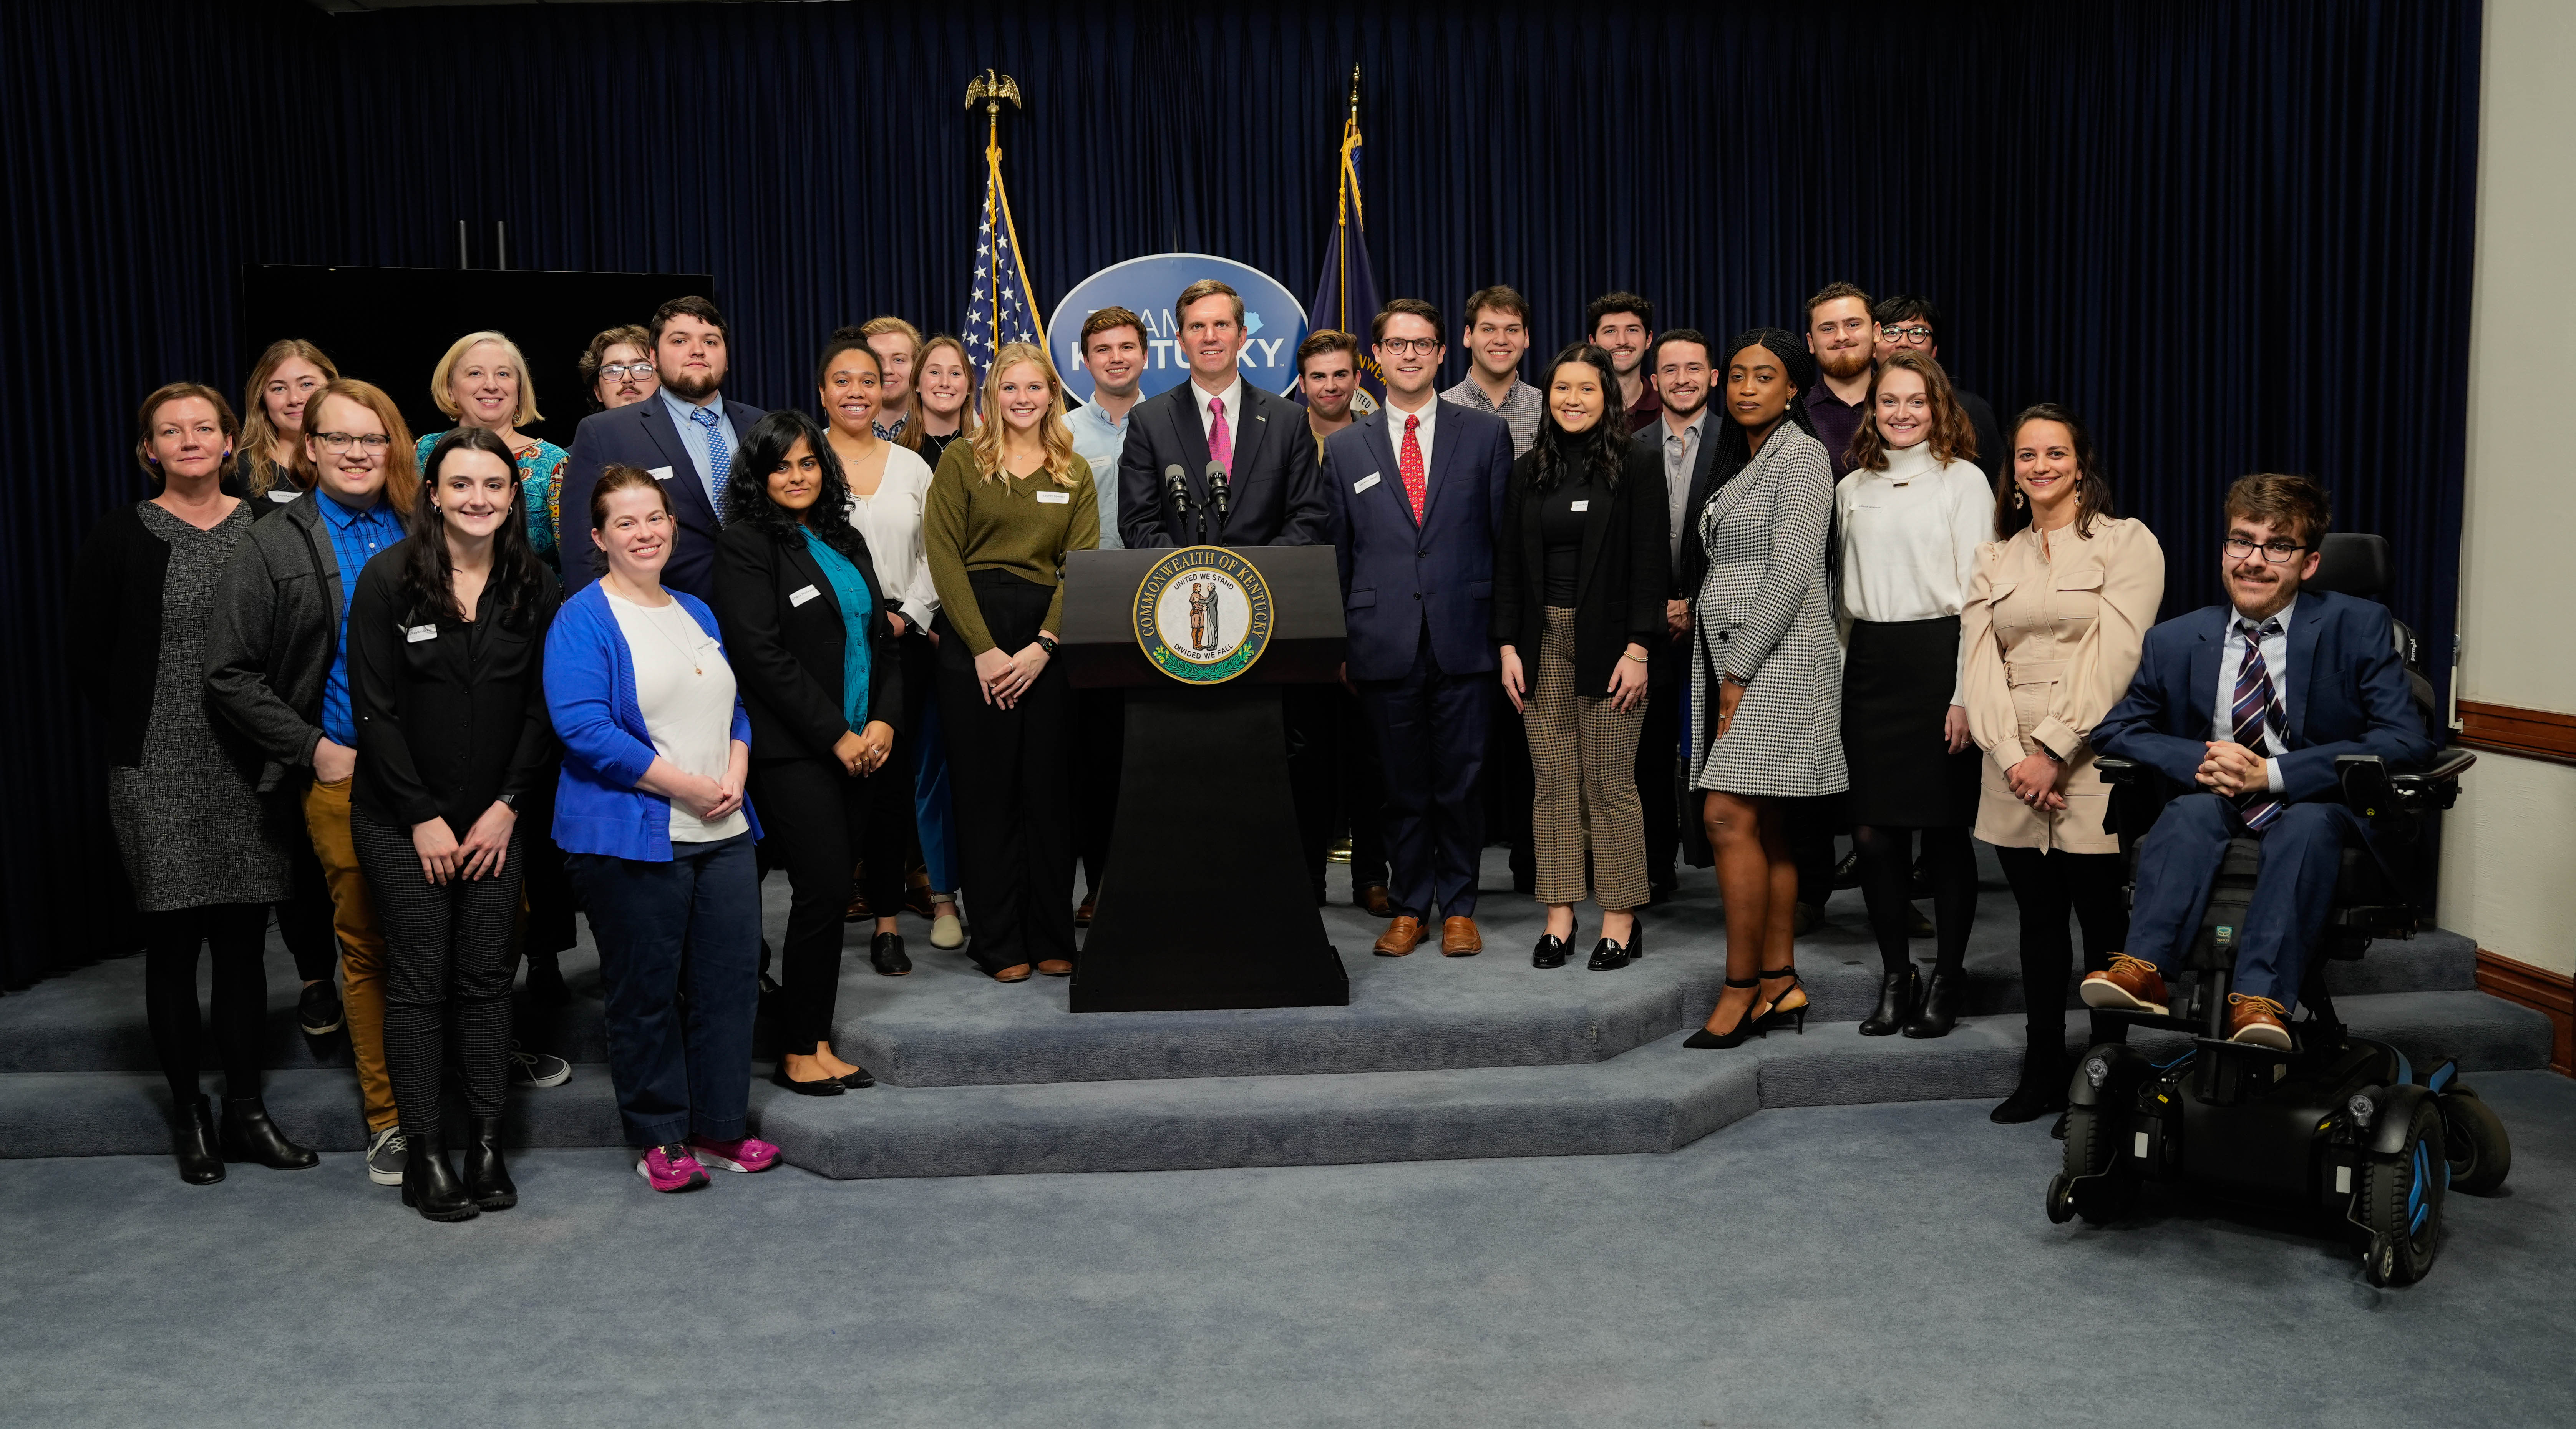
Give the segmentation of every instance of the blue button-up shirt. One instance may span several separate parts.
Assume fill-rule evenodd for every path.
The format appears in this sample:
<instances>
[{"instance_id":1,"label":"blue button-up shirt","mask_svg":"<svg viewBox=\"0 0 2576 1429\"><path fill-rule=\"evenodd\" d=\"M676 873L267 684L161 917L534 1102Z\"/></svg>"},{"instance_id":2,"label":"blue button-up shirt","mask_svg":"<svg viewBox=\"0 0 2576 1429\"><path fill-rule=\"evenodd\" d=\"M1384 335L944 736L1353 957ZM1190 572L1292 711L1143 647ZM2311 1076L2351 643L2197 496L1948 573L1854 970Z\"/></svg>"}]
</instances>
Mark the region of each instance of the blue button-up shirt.
<instances>
[{"instance_id":1,"label":"blue button-up shirt","mask_svg":"<svg viewBox=\"0 0 2576 1429\"><path fill-rule=\"evenodd\" d=\"M316 503L333 548L341 584L340 627L334 658L324 686L321 719L323 734L337 744L354 749L357 739L348 681L346 623L360 573L372 557L402 539L401 521L388 502L381 499L363 510L352 508L325 490Z\"/></svg>"},{"instance_id":2,"label":"blue button-up shirt","mask_svg":"<svg viewBox=\"0 0 2576 1429\"><path fill-rule=\"evenodd\" d=\"M712 507L721 513L722 507L716 502L711 467L711 455L707 439L707 429L692 418L698 407L676 396L667 387L657 390L696 468L697 475ZM740 437L728 415L720 394L705 404L705 409L714 413L725 435L729 454L738 459L742 449Z\"/></svg>"},{"instance_id":3,"label":"blue button-up shirt","mask_svg":"<svg viewBox=\"0 0 2576 1429\"><path fill-rule=\"evenodd\" d=\"M1071 432L1074 449L1090 466L1100 513L1100 549L1122 549L1123 541L1118 537L1116 519L1119 462L1136 407L1131 403L1125 418L1113 419L1098 403L1088 403L1067 413L1066 420Z\"/></svg>"}]
</instances>

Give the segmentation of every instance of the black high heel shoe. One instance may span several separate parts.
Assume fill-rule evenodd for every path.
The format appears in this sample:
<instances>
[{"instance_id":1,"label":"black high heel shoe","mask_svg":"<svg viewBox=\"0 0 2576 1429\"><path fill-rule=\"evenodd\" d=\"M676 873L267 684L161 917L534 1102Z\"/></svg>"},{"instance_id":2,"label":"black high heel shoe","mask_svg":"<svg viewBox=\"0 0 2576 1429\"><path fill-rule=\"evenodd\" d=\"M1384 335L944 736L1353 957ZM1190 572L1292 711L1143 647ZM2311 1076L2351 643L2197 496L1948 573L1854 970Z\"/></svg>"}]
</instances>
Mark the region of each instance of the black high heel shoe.
<instances>
[{"instance_id":1,"label":"black high heel shoe","mask_svg":"<svg viewBox=\"0 0 2576 1429\"><path fill-rule=\"evenodd\" d=\"M1696 1049L1724 1049L1736 1047L1753 1036L1763 1034L1766 1016L1749 1005L1732 1030L1722 1034L1713 1032L1705 1027L1688 1038L1683 1046ZM1728 977L1724 985L1735 988L1759 988L1759 979L1740 981Z\"/></svg>"},{"instance_id":2,"label":"black high heel shoe","mask_svg":"<svg viewBox=\"0 0 2576 1429\"><path fill-rule=\"evenodd\" d=\"M1761 1020L1765 1029L1775 1026L1794 1026L1798 1035L1803 1035L1803 1021L1812 1006L1805 993L1796 969L1793 966L1775 973L1768 971L1761 973L1757 981L1788 979L1790 986L1777 998L1773 999ZM1778 1004L1793 992L1801 996L1802 1000L1796 1007L1782 1009Z\"/></svg>"},{"instance_id":3,"label":"black high heel shoe","mask_svg":"<svg viewBox=\"0 0 2576 1429\"><path fill-rule=\"evenodd\" d=\"M1587 963L1588 971L1614 970L1626 967L1632 959L1630 955L1620 943L1604 936L1597 941Z\"/></svg>"},{"instance_id":4,"label":"black high heel shoe","mask_svg":"<svg viewBox=\"0 0 2576 1429\"><path fill-rule=\"evenodd\" d=\"M1533 968L1548 969L1562 968L1570 954L1566 941L1556 936L1543 934L1537 941L1532 954L1532 964Z\"/></svg>"},{"instance_id":5,"label":"black high heel shoe","mask_svg":"<svg viewBox=\"0 0 2576 1429\"><path fill-rule=\"evenodd\" d=\"M1859 1035L1875 1037L1891 1035L1899 1031L1911 1018L1918 978L1916 968L1909 962L1901 972L1883 973L1880 997L1875 1011L1858 1026Z\"/></svg>"},{"instance_id":6,"label":"black high heel shoe","mask_svg":"<svg viewBox=\"0 0 2576 1429\"><path fill-rule=\"evenodd\" d=\"M183 1181L193 1185L214 1184L224 1179L225 1173L212 1109L208 1098L201 1094L178 1108L174 1129L176 1158Z\"/></svg>"},{"instance_id":7,"label":"black high heel shoe","mask_svg":"<svg viewBox=\"0 0 2576 1429\"><path fill-rule=\"evenodd\" d=\"M256 1162L276 1170L310 1169L320 1162L317 1154L288 1140L272 1122L259 1095L244 1097L226 1096L220 1139L220 1151L225 1161Z\"/></svg>"},{"instance_id":8,"label":"black high heel shoe","mask_svg":"<svg viewBox=\"0 0 2576 1429\"><path fill-rule=\"evenodd\" d=\"M1964 972L1936 968L1929 981L1922 1001L1901 1031L1909 1038L1936 1038L1945 1036L1955 1027L1964 998Z\"/></svg>"}]
</instances>

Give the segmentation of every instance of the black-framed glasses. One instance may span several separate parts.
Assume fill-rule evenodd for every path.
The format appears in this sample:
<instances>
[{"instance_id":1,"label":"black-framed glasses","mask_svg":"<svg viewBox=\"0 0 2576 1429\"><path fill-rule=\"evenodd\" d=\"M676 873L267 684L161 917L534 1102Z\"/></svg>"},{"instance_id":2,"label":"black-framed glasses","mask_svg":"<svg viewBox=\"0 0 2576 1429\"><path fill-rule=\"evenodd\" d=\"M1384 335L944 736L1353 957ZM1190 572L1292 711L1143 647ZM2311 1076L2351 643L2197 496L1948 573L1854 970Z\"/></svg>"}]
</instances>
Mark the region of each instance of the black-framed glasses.
<instances>
[{"instance_id":1,"label":"black-framed glasses","mask_svg":"<svg viewBox=\"0 0 2576 1429\"><path fill-rule=\"evenodd\" d=\"M652 374L655 369L650 362L636 362L628 364L605 364L599 370L600 375L611 380L622 382L631 378L640 379Z\"/></svg>"},{"instance_id":2,"label":"black-framed glasses","mask_svg":"<svg viewBox=\"0 0 2576 1429\"><path fill-rule=\"evenodd\" d=\"M1922 345L1930 343L1934 336L1934 330L1928 326L1891 326L1882 328L1883 335L1894 342Z\"/></svg>"},{"instance_id":3,"label":"black-framed glasses","mask_svg":"<svg viewBox=\"0 0 2576 1429\"><path fill-rule=\"evenodd\" d=\"M2279 539L2261 544L2243 538L2229 537L2223 543L2228 558L2241 561L2250 558L2259 550L2267 563L2277 565L2288 563L2311 548L2303 544Z\"/></svg>"},{"instance_id":4,"label":"black-framed glasses","mask_svg":"<svg viewBox=\"0 0 2576 1429\"><path fill-rule=\"evenodd\" d=\"M1391 355L1431 355L1439 351L1445 343L1443 339L1434 337L1421 339L1383 338L1378 340L1378 345Z\"/></svg>"},{"instance_id":5,"label":"black-framed glasses","mask_svg":"<svg viewBox=\"0 0 2576 1429\"><path fill-rule=\"evenodd\" d=\"M391 440L389 436L380 432L355 436L344 432L321 432L313 434L314 440L324 453L337 456L346 453L354 442L371 455L378 455L390 448Z\"/></svg>"}]
</instances>

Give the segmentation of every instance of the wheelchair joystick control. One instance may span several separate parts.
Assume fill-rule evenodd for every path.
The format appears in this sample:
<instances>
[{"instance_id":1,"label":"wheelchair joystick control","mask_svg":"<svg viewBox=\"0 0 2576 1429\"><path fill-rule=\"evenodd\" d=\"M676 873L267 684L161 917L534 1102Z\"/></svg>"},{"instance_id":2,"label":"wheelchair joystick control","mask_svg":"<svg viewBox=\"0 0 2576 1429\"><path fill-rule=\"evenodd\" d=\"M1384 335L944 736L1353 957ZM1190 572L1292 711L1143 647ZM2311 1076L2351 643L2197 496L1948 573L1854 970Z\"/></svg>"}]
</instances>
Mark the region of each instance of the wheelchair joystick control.
<instances>
[{"instance_id":1,"label":"wheelchair joystick control","mask_svg":"<svg viewBox=\"0 0 2576 1429\"><path fill-rule=\"evenodd\" d=\"M2097 1056L2090 1059L2085 1063L2083 1070L2089 1085L2096 1090L2100 1089L2107 1080L2110 1068L2106 1059Z\"/></svg>"}]
</instances>

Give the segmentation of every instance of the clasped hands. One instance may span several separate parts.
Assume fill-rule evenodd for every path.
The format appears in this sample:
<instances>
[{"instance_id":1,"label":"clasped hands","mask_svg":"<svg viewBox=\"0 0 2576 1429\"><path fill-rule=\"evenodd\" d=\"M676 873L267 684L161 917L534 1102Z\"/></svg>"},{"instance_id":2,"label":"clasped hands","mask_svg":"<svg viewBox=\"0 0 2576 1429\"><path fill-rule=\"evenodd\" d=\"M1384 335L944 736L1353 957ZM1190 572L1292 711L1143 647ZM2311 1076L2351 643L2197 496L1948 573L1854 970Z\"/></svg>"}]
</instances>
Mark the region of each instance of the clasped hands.
<instances>
[{"instance_id":1,"label":"clasped hands","mask_svg":"<svg viewBox=\"0 0 2576 1429\"><path fill-rule=\"evenodd\" d=\"M2270 786L2268 760L2259 752L2232 741L2207 741L2206 757L2196 772L2196 782L2223 796L2234 798L2250 793L2267 792Z\"/></svg>"},{"instance_id":2,"label":"clasped hands","mask_svg":"<svg viewBox=\"0 0 2576 1429\"><path fill-rule=\"evenodd\" d=\"M890 754L892 735L891 726L885 721L869 721L862 732L845 731L834 744L832 752L848 774L854 777L865 777L883 766Z\"/></svg>"},{"instance_id":3,"label":"clasped hands","mask_svg":"<svg viewBox=\"0 0 2576 1429\"><path fill-rule=\"evenodd\" d=\"M426 881L436 886L458 879L473 880L500 875L506 862L507 849L515 824L515 810L496 799L475 822L462 842L457 840L445 818L437 815L412 826L412 838Z\"/></svg>"},{"instance_id":4,"label":"clasped hands","mask_svg":"<svg viewBox=\"0 0 2576 1429\"><path fill-rule=\"evenodd\" d=\"M979 686L987 703L1005 709L1013 708L1020 697L1029 689L1048 662L1049 657L1044 647L1033 641L1014 654L1004 654L997 645L975 656L975 668ZM1053 633L1042 631L1042 635L1053 638Z\"/></svg>"}]
</instances>

